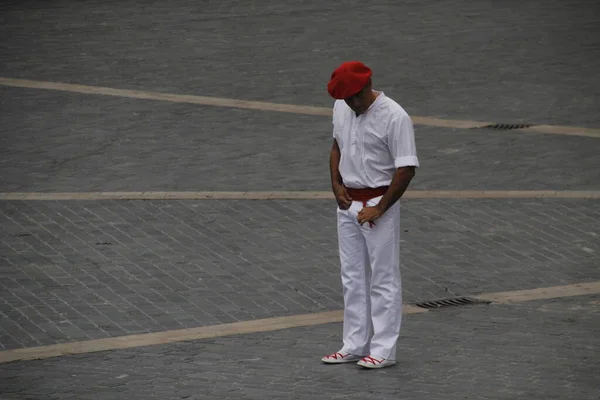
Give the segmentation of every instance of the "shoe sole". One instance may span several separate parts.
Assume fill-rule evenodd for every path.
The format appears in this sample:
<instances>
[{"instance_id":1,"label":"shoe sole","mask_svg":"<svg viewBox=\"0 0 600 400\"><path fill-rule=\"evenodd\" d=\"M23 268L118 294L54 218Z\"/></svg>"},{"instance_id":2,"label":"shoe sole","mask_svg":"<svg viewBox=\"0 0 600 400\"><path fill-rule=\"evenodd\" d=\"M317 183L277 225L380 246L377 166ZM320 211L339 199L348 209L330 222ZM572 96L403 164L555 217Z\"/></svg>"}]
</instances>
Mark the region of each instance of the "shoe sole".
<instances>
[{"instance_id":1,"label":"shoe sole","mask_svg":"<svg viewBox=\"0 0 600 400\"><path fill-rule=\"evenodd\" d=\"M331 361L322 359L321 362L322 362L326 364L336 364L351 363L356 362L361 359L345 360L333 360Z\"/></svg>"},{"instance_id":2,"label":"shoe sole","mask_svg":"<svg viewBox=\"0 0 600 400\"><path fill-rule=\"evenodd\" d=\"M364 368L371 369L379 369L396 365L396 362L390 362L383 364L374 365L372 364L368 364L359 362L356 364Z\"/></svg>"}]
</instances>

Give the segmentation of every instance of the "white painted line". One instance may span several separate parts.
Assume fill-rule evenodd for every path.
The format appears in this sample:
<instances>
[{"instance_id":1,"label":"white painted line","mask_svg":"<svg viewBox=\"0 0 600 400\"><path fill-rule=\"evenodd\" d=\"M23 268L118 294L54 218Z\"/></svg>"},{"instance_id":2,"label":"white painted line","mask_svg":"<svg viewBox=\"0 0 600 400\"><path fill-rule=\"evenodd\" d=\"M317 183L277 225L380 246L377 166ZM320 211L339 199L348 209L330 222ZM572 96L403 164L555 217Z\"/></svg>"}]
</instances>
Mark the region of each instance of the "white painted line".
<instances>
[{"instance_id":1,"label":"white painted line","mask_svg":"<svg viewBox=\"0 0 600 400\"><path fill-rule=\"evenodd\" d=\"M491 122L476 121L466 120L460 120L442 119L433 117L423 116L411 116L411 119L414 125L430 126L437 127L451 128L456 129L468 129L479 128L494 124Z\"/></svg>"},{"instance_id":2,"label":"white painted line","mask_svg":"<svg viewBox=\"0 0 600 400\"><path fill-rule=\"evenodd\" d=\"M21 200L25 201L40 200L50 201L55 200L228 200L334 200L331 191L264 191L242 192L209 191L195 192L173 192L157 191L155 192L66 192L58 193L28 192L0 193L0 200ZM402 198L407 199L528 199L543 198L566 199L600 199L600 190L568 191L547 190L521 191L514 190L500 191L472 190L453 191L447 190L408 190Z\"/></svg>"},{"instance_id":3,"label":"white painted line","mask_svg":"<svg viewBox=\"0 0 600 400\"><path fill-rule=\"evenodd\" d=\"M148 91L122 89L62 83L0 77L0 85L14 87L53 90L79 93L162 101L224 107L248 109L330 117L332 112L330 108L284 104L202 96L174 94ZM413 124L418 125L465 129L482 127L494 124L491 122L443 119L426 116L412 116ZM600 129L549 125L537 126L514 131L572 135L591 137L600 137Z\"/></svg>"},{"instance_id":4,"label":"white painted line","mask_svg":"<svg viewBox=\"0 0 600 400\"><path fill-rule=\"evenodd\" d=\"M470 297L502 304L539 300L586 295L600 293L600 281L568 285L515 291L482 294Z\"/></svg>"},{"instance_id":5,"label":"white painted line","mask_svg":"<svg viewBox=\"0 0 600 400\"><path fill-rule=\"evenodd\" d=\"M0 85L15 87L31 88L71 92L86 94L100 95L152 100L213 106L260 110L265 111L285 112L289 113L324 116L332 116L332 110L328 108L270 103L266 102L239 100L235 99L188 95L175 94L147 91L119 89L112 88L63 83L7 78L0 77Z\"/></svg>"},{"instance_id":6,"label":"white painted line","mask_svg":"<svg viewBox=\"0 0 600 400\"><path fill-rule=\"evenodd\" d=\"M542 125L538 125L522 129L518 131L527 132L535 132L549 134L571 135L574 136L600 137L600 129L592 128L578 127L564 126Z\"/></svg>"}]
</instances>

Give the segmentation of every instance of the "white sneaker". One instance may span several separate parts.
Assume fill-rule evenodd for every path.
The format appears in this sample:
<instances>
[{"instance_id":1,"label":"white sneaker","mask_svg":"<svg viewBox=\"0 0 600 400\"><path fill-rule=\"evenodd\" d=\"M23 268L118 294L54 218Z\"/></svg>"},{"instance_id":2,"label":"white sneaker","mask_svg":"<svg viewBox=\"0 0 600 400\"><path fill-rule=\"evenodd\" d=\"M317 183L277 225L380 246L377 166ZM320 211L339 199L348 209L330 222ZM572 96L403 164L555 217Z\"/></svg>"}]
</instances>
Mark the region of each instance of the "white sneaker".
<instances>
[{"instance_id":1,"label":"white sneaker","mask_svg":"<svg viewBox=\"0 0 600 400\"><path fill-rule=\"evenodd\" d=\"M361 359L357 364L358 365L365 368L376 369L391 366L396 364L396 361L384 359L378 359L371 356L366 356Z\"/></svg>"},{"instance_id":2,"label":"white sneaker","mask_svg":"<svg viewBox=\"0 0 600 400\"><path fill-rule=\"evenodd\" d=\"M324 357L320 360L324 363L331 364L339 364L344 363L355 362L363 357L340 351Z\"/></svg>"}]
</instances>

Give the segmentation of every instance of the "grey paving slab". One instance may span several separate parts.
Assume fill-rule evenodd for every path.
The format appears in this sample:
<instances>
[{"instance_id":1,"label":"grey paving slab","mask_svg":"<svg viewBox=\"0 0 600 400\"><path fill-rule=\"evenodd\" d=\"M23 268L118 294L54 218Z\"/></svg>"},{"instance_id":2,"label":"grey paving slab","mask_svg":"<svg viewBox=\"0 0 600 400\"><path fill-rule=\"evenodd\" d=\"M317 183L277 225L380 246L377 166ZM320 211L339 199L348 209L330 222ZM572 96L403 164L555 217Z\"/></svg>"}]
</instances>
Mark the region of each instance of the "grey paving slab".
<instances>
[{"instance_id":1,"label":"grey paving slab","mask_svg":"<svg viewBox=\"0 0 600 400\"><path fill-rule=\"evenodd\" d=\"M170 103L0 87L0 104L3 113L0 131L0 191L128 191L165 190L193 191L214 190L329 190L328 152L331 147L331 125L329 118L244 110L237 110ZM482 130L457 130L417 126L416 137L421 166L410 188L417 189L526 189L597 189L600 181L600 140L593 138Z\"/></svg>"},{"instance_id":2,"label":"grey paving slab","mask_svg":"<svg viewBox=\"0 0 600 400\"><path fill-rule=\"evenodd\" d=\"M596 400L599 387L596 372L600 366L597 355L600 343L600 297L595 295L502 306L477 306L440 310L406 317L398 349L398 365L383 370L366 371L352 364L334 366L320 364L320 356L338 349L341 324L332 324L265 333L155 346L34 361L18 362L0 365L0 389L7 399L24 399L36 396L47 398L110 399L130 398L175 399L360 399L366 398L424 400L469 399Z\"/></svg>"},{"instance_id":3,"label":"grey paving slab","mask_svg":"<svg viewBox=\"0 0 600 400\"><path fill-rule=\"evenodd\" d=\"M64 201L0 202L0 316L1 320L0 343L5 349L216 324L337 309L342 307L334 207L331 201L229 201ZM403 202L402 267L405 303L467 294L523 289L600 280L598 265L600 250L600 202L596 200L409 200Z\"/></svg>"},{"instance_id":4,"label":"grey paving slab","mask_svg":"<svg viewBox=\"0 0 600 400\"><path fill-rule=\"evenodd\" d=\"M598 2L591 0L567 1L507 1L500 3L487 0L438 2L406 1L401 2L348 0L341 3L297 0L240 2L230 0L147 2L142 6L136 1L83 1L75 3L63 0L50 3L29 1L3 2L0 34L3 59L0 65L0 76L239 98L312 105L329 105L324 86L332 71L342 60L362 59L374 68L376 85L389 91L414 114L467 119L598 126L600 29L596 21Z\"/></svg>"}]
</instances>

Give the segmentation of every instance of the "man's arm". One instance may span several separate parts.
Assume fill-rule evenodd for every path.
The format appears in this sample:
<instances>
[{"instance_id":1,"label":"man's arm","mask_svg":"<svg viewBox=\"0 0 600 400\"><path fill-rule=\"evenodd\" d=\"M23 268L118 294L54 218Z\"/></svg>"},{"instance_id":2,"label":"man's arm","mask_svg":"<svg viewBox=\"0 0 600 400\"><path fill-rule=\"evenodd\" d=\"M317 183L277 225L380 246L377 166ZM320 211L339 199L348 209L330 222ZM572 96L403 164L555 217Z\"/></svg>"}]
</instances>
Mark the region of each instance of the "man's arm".
<instances>
[{"instance_id":1,"label":"man's arm","mask_svg":"<svg viewBox=\"0 0 600 400\"><path fill-rule=\"evenodd\" d=\"M339 171L339 164L341 157L341 153L337 141L334 139L331 151L330 158L330 170L332 189L339 207L340 209L345 210L349 208L351 204L352 200L343 184L343 180Z\"/></svg>"},{"instance_id":2,"label":"man's arm","mask_svg":"<svg viewBox=\"0 0 600 400\"><path fill-rule=\"evenodd\" d=\"M397 168L388 189L376 206L363 208L356 217L361 225L367 222L372 222L381 216L395 203L400 199L408 187L410 182L415 175L415 168L411 166Z\"/></svg>"},{"instance_id":3,"label":"man's arm","mask_svg":"<svg viewBox=\"0 0 600 400\"><path fill-rule=\"evenodd\" d=\"M340 173L339 172L339 164L341 157L341 153L336 139L334 139L331 151L330 158L330 171L332 187L333 189L337 185L342 185L343 181Z\"/></svg>"},{"instance_id":4,"label":"man's arm","mask_svg":"<svg viewBox=\"0 0 600 400\"><path fill-rule=\"evenodd\" d=\"M389 188L380 201L377 207L378 207L383 215L391 206L399 200L409 186L409 184L415 175L415 168L411 166L406 167L397 168Z\"/></svg>"}]
</instances>

